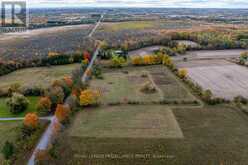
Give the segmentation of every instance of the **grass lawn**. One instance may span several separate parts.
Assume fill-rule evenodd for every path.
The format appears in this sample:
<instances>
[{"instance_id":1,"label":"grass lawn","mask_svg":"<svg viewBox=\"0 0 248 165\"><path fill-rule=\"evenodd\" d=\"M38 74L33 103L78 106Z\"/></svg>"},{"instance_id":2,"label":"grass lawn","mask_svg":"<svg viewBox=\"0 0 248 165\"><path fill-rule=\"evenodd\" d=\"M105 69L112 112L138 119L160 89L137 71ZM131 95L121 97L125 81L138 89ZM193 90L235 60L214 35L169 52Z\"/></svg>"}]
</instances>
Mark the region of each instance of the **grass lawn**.
<instances>
[{"instance_id":1,"label":"grass lawn","mask_svg":"<svg viewBox=\"0 0 248 165\"><path fill-rule=\"evenodd\" d=\"M0 89L4 89L8 88L11 84L15 84L17 83L21 85L23 87L29 87L27 88L34 87L46 87L50 85L53 81L61 78L67 75L70 75L73 69L80 65L78 64L71 64L67 65L56 66L46 67L39 67L23 69L16 71L6 75L0 77Z\"/></svg>"},{"instance_id":2,"label":"grass lawn","mask_svg":"<svg viewBox=\"0 0 248 165\"><path fill-rule=\"evenodd\" d=\"M163 94L159 91L158 91L154 93L149 93L149 94L141 92L142 85L148 81L150 81L148 77L142 77L142 74L145 73L146 69L142 68L137 69L139 70L127 69L125 73L124 70L113 70L113 72L107 72L103 73L103 75L104 79L102 80L96 79L91 81L91 85L90 83L91 88L100 90L103 96L101 98L101 103L108 103L125 102L125 100L132 101L146 102L157 101L161 100Z\"/></svg>"},{"instance_id":3,"label":"grass lawn","mask_svg":"<svg viewBox=\"0 0 248 165\"><path fill-rule=\"evenodd\" d=\"M103 164L107 165L114 164L137 164L148 165L152 164L157 165L179 165L186 164L184 165L234 164L247 164L248 160L248 140L248 117L239 111L228 106L219 106L205 107L200 109L194 108L195 109L184 108L172 110L177 122L183 133L183 138L167 138L160 135L170 133L169 121L165 116L168 114L160 111L155 107L148 107L144 106L143 109L133 106L129 108L113 108L106 107L101 110L95 109L90 109L80 112L72 127L59 139L60 143L59 152L61 154L60 158L49 164L61 164L65 163L72 164ZM164 111L169 111L164 105ZM152 127L153 131L148 129ZM154 138L157 134L158 138ZM155 129L160 128L160 130Z\"/></svg>"},{"instance_id":4,"label":"grass lawn","mask_svg":"<svg viewBox=\"0 0 248 165\"><path fill-rule=\"evenodd\" d=\"M7 140L11 142L15 141L15 137L17 136L17 132L18 128L21 124L23 122L14 121L8 122L4 121L6 122L0 122L0 149L1 151L4 144ZM4 159L2 154L0 152L0 164L2 164Z\"/></svg>"},{"instance_id":5,"label":"grass lawn","mask_svg":"<svg viewBox=\"0 0 248 165\"><path fill-rule=\"evenodd\" d=\"M39 97L26 97L29 99L30 103L27 110L23 112L16 115L15 115L11 113L10 112L6 104L6 98L0 98L0 118L9 117L24 117L26 113L27 114L29 112L35 112L36 110L36 104L38 101Z\"/></svg>"}]
</instances>

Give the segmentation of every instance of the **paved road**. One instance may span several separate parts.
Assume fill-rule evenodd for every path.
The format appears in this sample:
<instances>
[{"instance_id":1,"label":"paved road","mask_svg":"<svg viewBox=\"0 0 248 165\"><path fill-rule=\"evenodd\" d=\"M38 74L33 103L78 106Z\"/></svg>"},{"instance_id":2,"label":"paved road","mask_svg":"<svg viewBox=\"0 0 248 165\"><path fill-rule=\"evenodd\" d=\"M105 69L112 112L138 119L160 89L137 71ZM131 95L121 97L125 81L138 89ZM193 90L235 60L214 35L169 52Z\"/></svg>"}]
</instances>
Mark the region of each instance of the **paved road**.
<instances>
[{"instance_id":1,"label":"paved road","mask_svg":"<svg viewBox=\"0 0 248 165\"><path fill-rule=\"evenodd\" d=\"M46 150L50 142L52 137L53 137L54 130L56 125L59 124L59 123L56 117L54 115L51 119L51 121L48 127L44 133L41 138L32 155L27 164L30 165L35 165L35 156L36 152L40 150ZM93 67L94 62L97 57L99 50L99 46L98 46L95 52L89 65L88 64L88 69L91 69L92 65ZM97 28L100 24L102 19L103 19L104 15L101 15L101 17L96 25L89 34L88 37L92 37ZM85 72L82 78L82 81L85 82L87 77L87 75Z\"/></svg>"}]
</instances>

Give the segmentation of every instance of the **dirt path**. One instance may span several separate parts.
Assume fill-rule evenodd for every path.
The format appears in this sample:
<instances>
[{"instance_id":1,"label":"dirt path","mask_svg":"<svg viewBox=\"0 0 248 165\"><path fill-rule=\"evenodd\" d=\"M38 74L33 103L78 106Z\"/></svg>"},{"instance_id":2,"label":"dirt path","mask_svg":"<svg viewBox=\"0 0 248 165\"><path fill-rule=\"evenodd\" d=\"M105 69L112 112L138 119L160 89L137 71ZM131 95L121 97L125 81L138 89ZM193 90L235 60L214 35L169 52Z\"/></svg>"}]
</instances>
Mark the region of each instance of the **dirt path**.
<instances>
[{"instance_id":1,"label":"dirt path","mask_svg":"<svg viewBox=\"0 0 248 165\"><path fill-rule=\"evenodd\" d=\"M46 150L50 142L53 135L54 131L53 131L56 125L60 123L58 121L55 115L51 118L51 122L48 127L44 133L41 138L32 155L27 164L30 165L35 165L35 156L36 152L40 150ZM89 69L93 66L94 62L97 57L99 49L99 46L96 51L95 51L92 59L87 69ZM100 25L101 21L102 20L104 15L102 13L101 17L96 25L93 29L88 36L88 37L92 37L92 36L96 30L99 25ZM87 75L85 72L82 79L83 82L86 81Z\"/></svg>"}]
</instances>

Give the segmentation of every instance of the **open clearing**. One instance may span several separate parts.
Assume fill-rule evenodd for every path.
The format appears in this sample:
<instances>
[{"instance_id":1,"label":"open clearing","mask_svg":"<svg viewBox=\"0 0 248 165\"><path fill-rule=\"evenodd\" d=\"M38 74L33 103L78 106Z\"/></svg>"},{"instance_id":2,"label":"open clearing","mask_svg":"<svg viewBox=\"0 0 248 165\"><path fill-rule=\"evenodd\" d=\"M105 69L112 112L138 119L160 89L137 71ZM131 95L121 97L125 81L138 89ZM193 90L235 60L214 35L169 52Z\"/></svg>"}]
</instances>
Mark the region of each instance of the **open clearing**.
<instances>
[{"instance_id":1,"label":"open clearing","mask_svg":"<svg viewBox=\"0 0 248 165\"><path fill-rule=\"evenodd\" d=\"M69 134L74 137L85 137L108 138L183 138L183 135L171 110L163 106L148 106L116 106L103 108L99 108L92 110L82 112L78 114L76 119L72 127L72 132Z\"/></svg>"},{"instance_id":2,"label":"open clearing","mask_svg":"<svg viewBox=\"0 0 248 165\"><path fill-rule=\"evenodd\" d=\"M203 61L198 61L182 62L177 64L179 68L187 68L188 72L188 76L195 82L200 85L204 90L209 89L213 92L214 96L228 99L232 99L237 96L240 95L245 96L243 97L248 97L248 69L245 67L241 66L222 60L220 61L207 60Z\"/></svg>"},{"instance_id":3,"label":"open clearing","mask_svg":"<svg viewBox=\"0 0 248 165\"><path fill-rule=\"evenodd\" d=\"M6 141L12 142L15 141L15 137L17 136L17 127L21 125L21 122L17 121L12 121L8 122L0 122L0 148L1 150L3 146ZM0 154L0 164L3 164L4 158L1 152Z\"/></svg>"},{"instance_id":4,"label":"open clearing","mask_svg":"<svg viewBox=\"0 0 248 165\"><path fill-rule=\"evenodd\" d=\"M98 80L96 79L91 81L90 87L93 89L97 89L101 91L102 95L101 100L102 103L114 103L131 101L140 102L144 102L149 103L154 101L157 102L161 100L168 100L172 101L179 100L177 101L187 100L194 101L195 97L185 88L169 70L162 66L148 66L144 67L131 67L125 68L115 71L110 70L103 74L104 80ZM153 82L157 90L155 93L149 93L149 94L141 92L140 88L148 81ZM142 76L144 73L147 74L147 77Z\"/></svg>"},{"instance_id":5,"label":"open clearing","mask_svg":"<svg viewBox=\"0 0 248 165\"><path fill-rule=\"evenodd\" d=\"M0 98L0 118L11 117L24 117L25 115L26 114L30 112L34 112L36 111L36 107L39 97L27 97L30 103L27 110L21 113L15 115L10 112L6 104L6 98Z\"/></svg>"},{"instance_id":6,"label":"open clearing","mask_svg":"<svg viewBox=\"0 0 248 165\"><path fill-rule=\"evenodd\" d=\"M78 68L79 64L72 64L68 65L55 66L47 67L39 67L23 69L16 71L6 75L0 77L0 89L7 89L10 85L18 83L19 84L24 88L41 87L45 88L49 86L53 81L61 78L67 75L70 75L73 69L74 70L77 66Z\"/></svg>"},{"instance_id":7,"label":"open clearing","mask_svg":"<svg viewBox=\"0 0 248 165\"><path fill-rule=\"evenodd\" d=\"M167 126L170 125L171 119L167 119L168 111L169 109L165 106L157 106L157 108L146 106L133 106L129 107L123 106L122 108L114 107L108 107L101 109L86 109L78 115L72 127L59 139L61 144L60 148L61 158L47 164L62 164L66 163L75 164L123 164L128 165L133 164L146 165L155 164L160 165L164 164L173 165L180 165L185 164L200 165L219 164L227 162L231 164L246 164L248 160L248 140L248 123L247 118L244 114L233 108L228 106L211 106L198 109L183 108L173 109L173 113L183 133L184 138L146 138L148 131L152 133L148 137L160 136L170 132ZM155 126L151 128L162 128L158 133L154 129L149 130L151 124ZM129 138L120 138L125 137L129 134ZM143 128L143 131L135 131ZM137 138L130 138L135 135Z\"/></svg>"},{"instance_id":8,"label":"open clearing","mask_svg":"<svg viewBox=\"0 0 248 165\"><path fill-rule=\"evenodd\" d=\"M137 55L141 56L153 54L155 52L153 51L159 50L159 49L164 47L165 46L156 45L158 46L153 46L147 47L132 51L128 52L128 55L131 56Z\"/></svg>"}]
</instances>

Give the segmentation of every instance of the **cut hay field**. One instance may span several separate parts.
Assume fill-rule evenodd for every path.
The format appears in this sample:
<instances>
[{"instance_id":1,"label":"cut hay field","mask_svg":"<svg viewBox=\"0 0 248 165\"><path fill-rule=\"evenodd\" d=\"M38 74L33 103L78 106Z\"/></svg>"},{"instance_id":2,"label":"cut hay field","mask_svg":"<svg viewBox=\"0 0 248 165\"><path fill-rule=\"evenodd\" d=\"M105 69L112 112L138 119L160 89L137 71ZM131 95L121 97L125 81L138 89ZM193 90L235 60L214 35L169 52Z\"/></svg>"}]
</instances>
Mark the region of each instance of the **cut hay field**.
<instances>
[{"instance_id":1,"label":"cut hay field","mask_svg":"<svg viewBox=\"0 0 248 165\"><path fill-rule=\"evenodd\" d=\"M19 84L24 88L43 87L45 88L49 86L53 81L61 78L67 75L70 75L73 69L74 70L77 66L78 68L79 64L71 64L67 65L58 66L44 67L38 67L23 69L16 71L6 75L0 77L0 89L7 89L10 85L18 83Z\"/></svg>"},{"instance_id":2,"label":"cut hay field","mask_svg":"<svg viewBox=\"0 0 248 165\"><path fill-rule=\"evenodd\" d=\"M177 64L179 68L186 68L188 71L188 76L195 82L201 86L204 90L210 89L213 93L215 97L219 97L228 99L232 99L237 96L240 95L245 96L243 97L248 97L248 69L245 67L241 66L222 60L220 61L206 60L204 61L196 61L182 62Z\"/></svg>"},{"instance_id":3,"label":"cut hay field","mask_svg":"<svg viewBox=\"0 0 248 165\"><path fill-rule=\"evenodd\" d=\"M28 32L14 33L0 34L0 58L8 60L17 60L19 59L24 60L31 59L35 59L46 56L50 51L64 53L71 53L78 50L82 51L82 49L88 48L90 44L86 38L86 37L92 28L92 25L76 25L72 26L54 27L27 31Z\"/></svg>"},{"instance_id":4,"label":"cut hay field","mask_svg":"<svg viewBox=\"0 0 248 165\"><path fill-rule=\"evenodd\" d=\"M90 86L93 89L98 89L102 94L101 103L139 102L145 103L158 102L162 100L173 101L194 101L195 97L185 88L169 70L162 66L148 66L144 67L127 67L116 71L112 70L109 70L103 73L104 80L95 79L91 81ZM147 81L149 81L153 83L157 90L155 93L145 93L140 90Z\"/></svg>"},{"instance_id":5,"label":"cut hay field","mask_svg":"<svg viewBox=\"0 0 248 165\"><path fill-rule=\"evenodd\" d=\"M248 124L247 117L242 113L228 106L220 106L199 108L178 108L171 110L165 106L123 106L121 107L115 106L113 107L94 108L86 109L79 113L72 126L58 139L60 142L59 151L61 155L59 159L51 161L46 164L61 164L65 163L74 164L119 164L128 165L132 164L147 165L153 164L160 165L166 164L171 165L178 165L187 164L200 165L219 164L229 162L232 164L246 164L248 151L247 150L248 144L247 140L248 136ZM166 136L171 134L175 124L174 117L178 126L183 134L183 138L166 138ZM175 133L179 131L173 131Z\"/></svg>"}]
</instances>

